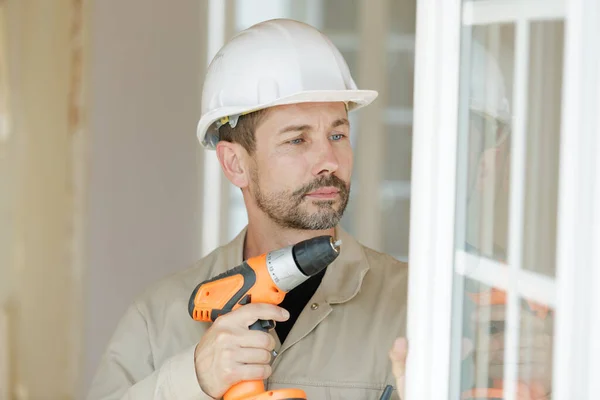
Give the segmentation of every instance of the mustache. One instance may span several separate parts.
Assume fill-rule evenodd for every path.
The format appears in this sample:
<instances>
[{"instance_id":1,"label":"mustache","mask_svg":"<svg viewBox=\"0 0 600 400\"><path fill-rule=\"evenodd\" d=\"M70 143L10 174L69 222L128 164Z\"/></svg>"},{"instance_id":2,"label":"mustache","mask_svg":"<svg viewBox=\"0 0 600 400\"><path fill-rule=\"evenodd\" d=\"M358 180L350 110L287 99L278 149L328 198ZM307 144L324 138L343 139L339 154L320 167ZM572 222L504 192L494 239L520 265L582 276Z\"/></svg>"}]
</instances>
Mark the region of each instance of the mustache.
<instances>
[{"instance_id":1,"label":"mustache","mask_svg":"<svg viewBox=\"0 0 600 400\"><path fill-rule=\"evenodd\" d=\"M349 189L347 184L341 179L334 175L327 175L316 179L293 192L292 195L297 198L301 198L305 195L311 192L319 189L325 187L334 187L340 190L341 194L343 195L347 193Z\"/></svg>"}]
</instances>

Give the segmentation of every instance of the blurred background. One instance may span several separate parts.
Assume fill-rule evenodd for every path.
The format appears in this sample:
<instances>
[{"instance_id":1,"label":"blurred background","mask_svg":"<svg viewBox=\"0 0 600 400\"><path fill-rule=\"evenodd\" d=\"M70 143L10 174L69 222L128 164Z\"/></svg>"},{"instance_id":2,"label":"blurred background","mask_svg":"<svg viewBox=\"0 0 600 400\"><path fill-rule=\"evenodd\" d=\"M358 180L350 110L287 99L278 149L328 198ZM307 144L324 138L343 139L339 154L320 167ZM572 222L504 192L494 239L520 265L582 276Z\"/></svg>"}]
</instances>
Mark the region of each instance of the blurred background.
<instances>
[{"instance_id":1,"label":"blurred background","mask_svg":"<svg viewBox=\"0 0 600 400\"><path fill-rule=\"evenodd\" d=\"M54 0L4 0L0 2L0 399L82 399L101 355L122 313L143 288L164 276L187 267L220 244L226 243L244 227L247 218L239 193L222 176L213 153L203 151L195 137L203 75L209 61L227 39L256 22L285 16L307 22L326 32L342 52L359 87L378 90L381 95L373 105L352 115L351 122L355 161L351 200L342 225L365 244L404 261L408 259L416 0L181 0L168 2L155 0Z\"/></svg>"}]
</instances>

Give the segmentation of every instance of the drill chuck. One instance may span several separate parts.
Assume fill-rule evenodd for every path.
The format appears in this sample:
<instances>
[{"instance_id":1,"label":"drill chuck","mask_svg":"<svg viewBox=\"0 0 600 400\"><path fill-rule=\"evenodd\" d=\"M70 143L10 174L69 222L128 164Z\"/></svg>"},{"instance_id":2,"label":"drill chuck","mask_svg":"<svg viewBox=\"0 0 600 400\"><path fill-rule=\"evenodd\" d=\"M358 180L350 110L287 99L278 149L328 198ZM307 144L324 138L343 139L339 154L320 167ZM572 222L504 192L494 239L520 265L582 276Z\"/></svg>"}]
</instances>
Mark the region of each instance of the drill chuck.
<instances>
[{"instance_id":1,"label":"drill chuck","mask_svg":"<svg viewBox=\"0 0 600 400\"><path fill-rule=\"evenodd\" d=\"M278 288L284 292L288 292L302 283L312 276L320 272L336 259L339 254L340 242L333 242L332 236L319 236L285 248L273 251L267 254L266 259L267 269L273 281Z\"/></svg>"},{"instance_id":2,"label":"drill chuck","mask_svg":"<svg viewBox=\"0 0 600 400\"><path fill-rule=\"evenodd\" d=\"M299 243L294 246L292 252L297 265L304 275L309 277L315 275L328 266L339 254L339 249L341 241L336 242L329 236L319 236Z\"/></svg>"}]
</instances>

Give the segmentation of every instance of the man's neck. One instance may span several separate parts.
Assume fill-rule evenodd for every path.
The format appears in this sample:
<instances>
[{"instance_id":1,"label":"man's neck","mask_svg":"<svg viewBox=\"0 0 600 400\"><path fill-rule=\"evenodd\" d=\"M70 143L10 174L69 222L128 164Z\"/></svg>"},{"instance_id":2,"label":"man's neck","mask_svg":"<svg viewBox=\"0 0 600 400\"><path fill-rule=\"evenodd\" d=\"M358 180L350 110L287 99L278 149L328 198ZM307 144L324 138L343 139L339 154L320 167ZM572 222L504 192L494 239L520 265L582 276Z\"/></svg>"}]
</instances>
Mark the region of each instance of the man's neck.
<instances>
[{"instance_id":1,"label":"man's neck","mask_svg":"<svg viewBox=\"0 0 600 400\"><path fill-rule=\"evenodd\" d=\"M300 230L283 228L274 223L258 224L251 221L248 225L244 246L244 258L245 260L274 250L292 245L304 240L323 235L335 236L335 229L333 228L326 230Z\"/></svg>"}]
</instances>

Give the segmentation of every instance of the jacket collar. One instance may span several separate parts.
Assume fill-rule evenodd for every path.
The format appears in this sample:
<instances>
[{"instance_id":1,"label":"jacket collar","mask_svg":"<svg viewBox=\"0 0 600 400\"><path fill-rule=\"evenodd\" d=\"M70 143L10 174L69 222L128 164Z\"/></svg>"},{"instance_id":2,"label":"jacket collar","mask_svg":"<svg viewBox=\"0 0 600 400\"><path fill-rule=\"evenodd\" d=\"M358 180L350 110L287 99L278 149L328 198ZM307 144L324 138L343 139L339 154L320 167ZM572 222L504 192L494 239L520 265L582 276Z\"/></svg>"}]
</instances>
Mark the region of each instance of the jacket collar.
<instances>
[{"instance_id":1,"label":"jacket collar","mask_svg":"<svg viewBox=\"0 0 600 400\"><path fill-rule=\"evenodd\" d=\"M328 267L318 290L324 300L330 304L337 304L346 302L353 298L359 291L364 277L369 269L369 265L365 255L363 247L353 237L339 226L335 230L336 240L342 240L341 251L337 259ZM245 227L231 242L221 248L221 251L218 257L217 265L220 273L242 263L243 259L243 251L247 229Z\"/></svg>"},{"instance_id":2,"label":"jacket collar","mask_svg":"<svg viewBox=\"0 0 600 400\"><path fill-rule=\"evenodd\" d=\"M339 226L335 230L336 240L342 240L340 256L329 266L324 276L319 290L322 294L327 303L332 304L344 303L353 298L360 290L364 277L369 269L369 265L365 256L363 248L353 237Z\"/></svg>"}]
</instances>

